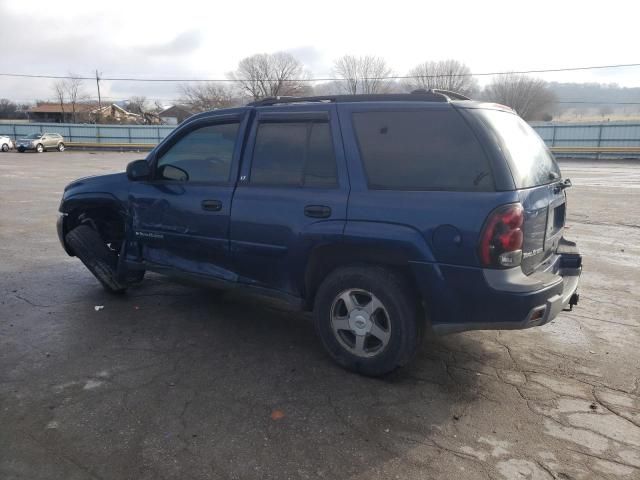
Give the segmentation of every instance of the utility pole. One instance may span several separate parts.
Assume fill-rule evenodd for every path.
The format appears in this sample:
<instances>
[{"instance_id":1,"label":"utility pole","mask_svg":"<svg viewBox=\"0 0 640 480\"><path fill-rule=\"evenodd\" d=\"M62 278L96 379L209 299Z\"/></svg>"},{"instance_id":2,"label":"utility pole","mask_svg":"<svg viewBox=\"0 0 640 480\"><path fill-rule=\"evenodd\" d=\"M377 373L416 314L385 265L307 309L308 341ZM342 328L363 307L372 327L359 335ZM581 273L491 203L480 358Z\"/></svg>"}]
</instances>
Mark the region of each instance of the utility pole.
<instances>
[{"instance_id":1,"label":"utility pole","mask_svg":"<svg viewBox=\"0 0 640 480\"><path fill-rule=\"evenodd\" d=\"M101 119L102 107L101 101L100 84L100 79L99 74L97 68L96 70L96 77L97 89L99 106L97 118L97 123L100 123Z\"/></svg>"}]
</instances>

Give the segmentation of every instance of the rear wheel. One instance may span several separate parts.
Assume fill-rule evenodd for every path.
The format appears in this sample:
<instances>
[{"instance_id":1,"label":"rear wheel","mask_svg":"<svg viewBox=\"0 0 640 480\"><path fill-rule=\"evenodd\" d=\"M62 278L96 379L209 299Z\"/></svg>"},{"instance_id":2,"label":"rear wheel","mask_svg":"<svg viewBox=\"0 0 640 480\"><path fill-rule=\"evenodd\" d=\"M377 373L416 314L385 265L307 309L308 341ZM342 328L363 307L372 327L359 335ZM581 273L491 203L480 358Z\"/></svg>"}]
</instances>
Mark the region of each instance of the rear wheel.
<instances>
[{"instance_id":1,"label":"rear wheel","mask_svg":"<svg viewBox=\"0 0 640 480\"><path fill-rule=\"evenodd\" d=\"M3 144L1 148L3 152L5 152L9 151L9 145L5 143L6 144Z\"/></svg>"},{"instance_id":2,"label":"rear wheel","mask_svg":"<svg viewBox=\"0 0 640 480\"><path fill-rule=\"evenodd\" d=\"M18 147L18 149L17 149L19 153L24 153L25 149L22 147Z\"/></svg>"},{"instance_id":3,"label":"rear wheel","mask_svg":"<svg viewBox=\"0 0 640 480\"><path fill-rule=\"evenodd\" d=\"M374 376L382 375L406 364L413 358L423 337L424 322L412 288L402 275L382 267L355 266L337 269L323 281L316 296L314 314L315 325L324 346L335 361L344 367L362 374Z\"/></svg>"},{"instance_id":4,"label":"rear wheel","mask_svg":"<svg viewBox=\"0 0 640 480\"><path fill-rule=\"evenodd\" d=\"M36 147L36 149L37 153L41 153L44 152L44 146L42 144L38 144Z\"/></svg>"},{"instance_id":5,"label":"rear wheel","mask_svg":"<svg viewBox=\"0 0 640 480\"><path fill-rule=\"evenodd\" d=\"M126 289L126 285L117 280L117 271L118 255L106 245L98 232L88 225L80 225L69 232L65 237L66 241L74 253L97 279L107 291L114 293L123 293Z\"/></svg>"},{"instance_id":6,"label":"rear wheel","mask_svg":"<svg viewBox=\"0 0 640 480\"><path fill-rule=\"evenodd\" d=\"M62 142L58 144L57 149L59 152L63 152L65 150L65 146Z\"/></svg>"}]
</instances>

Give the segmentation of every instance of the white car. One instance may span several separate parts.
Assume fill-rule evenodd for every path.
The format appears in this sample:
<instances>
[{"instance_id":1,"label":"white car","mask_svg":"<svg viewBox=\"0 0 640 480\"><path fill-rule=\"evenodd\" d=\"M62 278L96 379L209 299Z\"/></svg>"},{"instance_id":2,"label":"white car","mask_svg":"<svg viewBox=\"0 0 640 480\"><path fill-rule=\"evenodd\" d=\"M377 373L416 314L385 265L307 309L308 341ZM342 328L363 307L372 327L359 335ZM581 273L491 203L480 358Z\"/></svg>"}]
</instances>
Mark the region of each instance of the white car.
<instances>
[{"instance_id":1,"label":"white car","mask_svg":"<svg viewBox=\"0 0 640 480\"><path fill-rule=\"evenodd\" d=\"M14 143L12 139L8 136L6 136L0 135L0 149L2 152L6 152L14 148Z\"/></svg>"}]
</instances>

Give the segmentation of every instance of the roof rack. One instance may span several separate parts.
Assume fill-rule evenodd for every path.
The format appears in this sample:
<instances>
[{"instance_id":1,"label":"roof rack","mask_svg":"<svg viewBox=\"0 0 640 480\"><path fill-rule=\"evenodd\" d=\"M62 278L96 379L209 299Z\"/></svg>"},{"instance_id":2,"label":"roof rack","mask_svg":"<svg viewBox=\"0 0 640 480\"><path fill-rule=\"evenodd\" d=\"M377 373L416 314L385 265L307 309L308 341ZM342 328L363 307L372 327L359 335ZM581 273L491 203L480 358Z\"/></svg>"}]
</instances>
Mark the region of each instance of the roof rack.
<instances>
[{"instance_id":1,"label":"roof rack","mask_svg":"<svg viewBox=\"0 0 640 480\"><path fill-rule=\"evenodd\" d=\"M431 89L430 91L435 93L442 94L453 100L471 100L471 98L457 92L441 89Z\"/></svg>"},{"instance_id":2,"label":"roof rack","mask_svg":"<svg viewBox=\"0 0 640 480\"><path fill-rule=\"evenodd\" d=\"M333 103L356 102L383 101L414 101L437 102L447 102L451 100L469 100L469 98L458 93L445 90L434 89L428 90L420 89L407 94L366 94L299 97L289 96L269 97L248 103L247 106L270 106L280 104L303 103Z\"/></svg>"}]
</instances>

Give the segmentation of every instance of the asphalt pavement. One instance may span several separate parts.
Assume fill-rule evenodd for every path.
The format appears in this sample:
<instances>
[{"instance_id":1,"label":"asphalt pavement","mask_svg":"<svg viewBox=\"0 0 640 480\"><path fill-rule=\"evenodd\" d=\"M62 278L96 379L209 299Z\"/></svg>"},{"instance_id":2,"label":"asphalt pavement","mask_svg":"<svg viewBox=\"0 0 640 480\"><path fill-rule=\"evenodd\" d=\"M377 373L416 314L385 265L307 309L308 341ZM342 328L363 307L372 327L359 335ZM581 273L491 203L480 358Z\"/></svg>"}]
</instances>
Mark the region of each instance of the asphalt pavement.
<instances>
[{"instance_id":1,"label":"asphalt pavement","mask_svg":"<svg viewBox=\"0 0 640 480\"><path fill-rule=\"evenodd\" d=\"M220 294L153 275L123 296L108 295L77 259L68 257L59 244L54 227L63 186L76 177L124 170L127 161L144 157L144 153L54 152L42 154L0 153L0 479L375 479L640 479L640 162L562 162L563 175L572 179L574 187L569 190L567 237L576 241L585 257L579 306L548 325L524 331L470 332L428 339L412 365L382 379L365 378L342 370L326 356L307 316L241 294Z\"/></svg>"}]
</instances>

